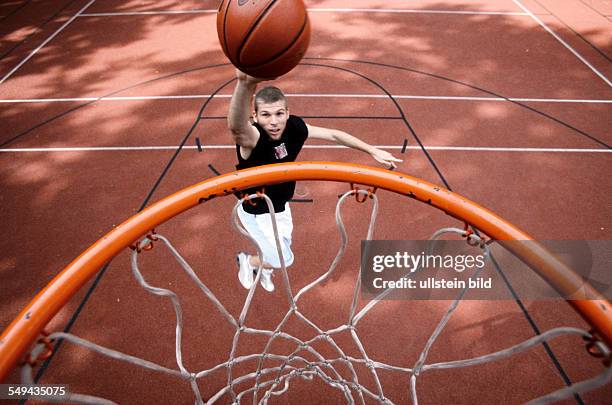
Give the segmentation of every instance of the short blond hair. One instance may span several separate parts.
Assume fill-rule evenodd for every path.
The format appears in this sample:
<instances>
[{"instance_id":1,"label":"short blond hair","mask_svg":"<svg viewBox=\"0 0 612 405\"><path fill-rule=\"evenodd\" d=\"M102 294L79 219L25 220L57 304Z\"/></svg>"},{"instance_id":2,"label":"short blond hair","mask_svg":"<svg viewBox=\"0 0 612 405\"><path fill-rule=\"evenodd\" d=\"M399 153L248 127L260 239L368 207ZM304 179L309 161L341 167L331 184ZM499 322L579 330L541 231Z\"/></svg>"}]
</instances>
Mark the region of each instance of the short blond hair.
<instances>
[{"instance_id":1,"label":"short blond hair","mask_svg":"<svg viewBox=\"0 0 612 405\"><path fill-rule=\"evenodd\" d=\"M254 102L254 106L256 113L258 110L258 103L274 103L282 100L287 104L286 98L282 91L278 88L273 86L268 86L261 89L255 94Z\"/></svg>"}]
</instances>

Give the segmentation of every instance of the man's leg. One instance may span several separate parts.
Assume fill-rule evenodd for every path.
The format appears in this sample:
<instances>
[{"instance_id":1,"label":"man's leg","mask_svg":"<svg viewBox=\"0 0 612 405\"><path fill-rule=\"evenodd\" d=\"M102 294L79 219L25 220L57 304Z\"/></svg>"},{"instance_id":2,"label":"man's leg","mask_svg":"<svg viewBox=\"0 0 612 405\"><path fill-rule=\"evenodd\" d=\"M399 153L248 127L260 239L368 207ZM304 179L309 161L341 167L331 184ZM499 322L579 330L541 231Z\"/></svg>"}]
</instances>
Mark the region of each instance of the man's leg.
<instances>
[{"instance_id":1,"label":"man's leg","mask_svg":"<svg viewBox=\"0 0 612 405\"><path fill-rule=\"evenodd\" d=\"M253 274L246 274L246 271L250 266L255 272L263 261L263 269L260 281L263 287L270 292L274 290L274 285L272 281L273 270L282 268L276 245L276 241L272 225L270 214L253 215L246 213L240 206L238 214L244 227L256 241L262 251L263 259L258 256L258 254L250 256L243 253L238 255L242 258L241 271L239 274L243 286L252 285L252 281L245 284L242 279L251 278ZM294 257L291 247L291 238L293 226L291 212L287 203L285 211L276 214L276 220L279 232L282 252L286 267L288 267L292 264Z\"/></svg>"},{"instance_id":2,"label":"man's leg","mask_svg":"<svg viewBox=\"0 0 612 405\"><path fill-rule=\"evenodd\" d=\"M260 282L262 286L266 291L270 292L274 291L274 284L272 281L272 275L275 269L274 270L273 266L266 262L264 262L262 268L262 273L260 278ZM256 276L258 270L261 264L261 261L258 255L249 255L249 263L253 268L253 275Z\"/></svg>"},{"instance_id":3,"label":"man's leg","mask_svg":"<svg viewBox=\"0 0 612 405\"><path fill-rule=\"evenodd\" d=\"M276 246L276 238L273 229L271 215L266 213L266 215L258 216L257 219L260 228L264 234L267 243L259 245L262 248L263 258L255 257L253 262L259 265L263 260L263 269L260 281L264 289L270 292L274 291L274 284L272 280L273 271L282 269L281 259L278 254L278 250ZM275 215L282 255L284 263L287 268L292 265L294 259L294 255L291 249L292 234L293 226L291 210L289 204L285 204L285 210Z\"/></svg>"},{"instance_id":4,"label":"man's leg","mask_svg":"<svg viewBox=\"0 0 612 405\"><path fill-rule=\"evenodd\" d=\"M249 262L250 266L254 268L255 270L258 269L261 264L261 261L258 255L249 255ZM274 268L273 267L273 266L266 262L263 263L263 268L268 269Z\"/></svg>"}]
</instances>

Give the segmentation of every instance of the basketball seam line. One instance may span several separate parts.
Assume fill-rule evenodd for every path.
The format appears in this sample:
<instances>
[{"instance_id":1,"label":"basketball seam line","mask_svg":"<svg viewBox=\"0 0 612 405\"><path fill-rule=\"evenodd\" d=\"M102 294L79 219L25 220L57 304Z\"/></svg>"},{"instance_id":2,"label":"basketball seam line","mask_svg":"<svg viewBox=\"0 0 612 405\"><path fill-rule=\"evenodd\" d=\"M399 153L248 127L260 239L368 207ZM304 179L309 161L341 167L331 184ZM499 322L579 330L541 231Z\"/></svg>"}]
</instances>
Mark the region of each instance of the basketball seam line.
<instances>
[{"instance_id":1,"label":"basketball seam line","mask_svg":"<svg viewBox=\"0 0 612 405\"><path fill-rule=\"evenodd\" d=\"M228 0L227 6L225 10L223 18L224 18L223 23L223 34L224 44L222 44L222 46L226 51L227 56L231 61L231 57L228 43L226 26L228 11L232 0Z\"/></svg>"},{"instance_id":2,"label":"basketball seam line","mask_svg":"<svg viewBox=\"0 0 612 405\"><path fill-rule=\"evenodd\" d=\"M259 23L263 18L277 2L276 0L272 0L266 7L258 16L256 20L253 22L239 47L236 53L237 63L241 65L241 54L245 46L252 34L255 29L259 24Z\"/></svg>"},{"instance_id":3,"label":"basketball seam line","mask_svg":"<svg viewBox=\"0 0 612 405\"><path fill-rule=\"evenodd\" d=\"M270 58L263 62L253 65L244 65L245 67L250 68L256 68L261 67L269 63L282 56L286 53L298 42L302 35L308 23L308 15L306 12L304 21L300 30L296 36L290 44L284 49Z\"/></svg>"}]
</instances>

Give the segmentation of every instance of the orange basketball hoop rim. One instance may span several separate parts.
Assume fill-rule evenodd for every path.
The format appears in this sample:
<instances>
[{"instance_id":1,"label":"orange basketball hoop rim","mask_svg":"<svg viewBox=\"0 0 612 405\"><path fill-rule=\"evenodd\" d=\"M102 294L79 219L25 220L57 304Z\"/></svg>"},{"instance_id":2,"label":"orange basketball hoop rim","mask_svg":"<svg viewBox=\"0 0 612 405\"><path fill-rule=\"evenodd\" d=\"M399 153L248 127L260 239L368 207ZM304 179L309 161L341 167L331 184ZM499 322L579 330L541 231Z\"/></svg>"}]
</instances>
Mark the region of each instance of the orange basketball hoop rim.
<instances>
[{"instance_id":1,"label":"orange basketball hoop rim","mask_svg":"<svg viewBox=\"0 0 612 405\"><path fill-rule=\"evenodd\" d=\"M594 333L612 348L612 305L568 267L537 243L522 244L518 243L504 245L504 241L534 239L487 209L449 190L399 172L354 164L330 162L297 162L262 166L229 173L212 178L182 190L150 206L121 224L96 242L59 273L21 312L0 336L0 381L4 380L8 374L24 357L31 345L41 334L47 324L78 290L90 280L104 265L125 248L144 236L157 226L175 216L214 197L224 196L248 188L289 181L333 181L357 184L386 190L407 196L435 207L481 231L504 246L553 286L593 328Z\"/></svg>"}]
</instances>

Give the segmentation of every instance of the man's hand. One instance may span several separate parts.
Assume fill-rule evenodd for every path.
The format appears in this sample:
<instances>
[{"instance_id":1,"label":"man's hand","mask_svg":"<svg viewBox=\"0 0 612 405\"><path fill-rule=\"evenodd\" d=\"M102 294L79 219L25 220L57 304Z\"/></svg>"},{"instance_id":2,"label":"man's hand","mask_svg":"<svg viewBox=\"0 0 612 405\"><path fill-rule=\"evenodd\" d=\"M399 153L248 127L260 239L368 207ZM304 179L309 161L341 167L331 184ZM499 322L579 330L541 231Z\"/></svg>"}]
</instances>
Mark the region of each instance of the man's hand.
<instances>
[{"instance_id":1,"label":"man's hand","mask_svg":"<svg viewBox=\"0 0 612 405\"><path fill-rule=\"evenodd\" d=\"M373 158L378 162L386 166L391 169L393 169L397 167L395 162L402 162L403 160L395 158L392 154L386 151L376 148L370 153Z\"/></svg>"}]
</instances>

